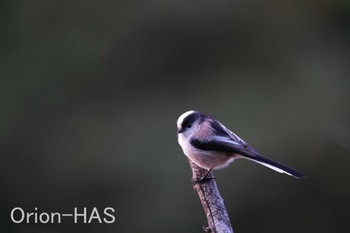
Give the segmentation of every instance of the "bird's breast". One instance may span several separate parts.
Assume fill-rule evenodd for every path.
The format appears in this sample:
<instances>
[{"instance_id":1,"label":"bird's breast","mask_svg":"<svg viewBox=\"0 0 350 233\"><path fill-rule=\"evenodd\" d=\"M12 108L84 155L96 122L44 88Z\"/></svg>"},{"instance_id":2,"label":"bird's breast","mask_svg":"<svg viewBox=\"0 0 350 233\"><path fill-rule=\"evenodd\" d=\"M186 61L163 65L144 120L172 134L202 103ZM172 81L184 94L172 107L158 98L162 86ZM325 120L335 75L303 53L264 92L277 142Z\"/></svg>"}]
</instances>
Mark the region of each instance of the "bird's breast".
<instances>
[{"instance_id":1,"label":"bird's breast","mask_svg":"<svg viewBox=\"0 0 350 233\"><path fill-rule=\"evenodd\" d=\"M215 169L222 168L228 166L230 162L232 162L235 158L235 156L225 152L206 150L197 149L191 145L188 139L186 140L182 137L180 135L178 140L183 150L184 154L196 164L201 167L207 169Z\"/></svg>"}]
</instances>

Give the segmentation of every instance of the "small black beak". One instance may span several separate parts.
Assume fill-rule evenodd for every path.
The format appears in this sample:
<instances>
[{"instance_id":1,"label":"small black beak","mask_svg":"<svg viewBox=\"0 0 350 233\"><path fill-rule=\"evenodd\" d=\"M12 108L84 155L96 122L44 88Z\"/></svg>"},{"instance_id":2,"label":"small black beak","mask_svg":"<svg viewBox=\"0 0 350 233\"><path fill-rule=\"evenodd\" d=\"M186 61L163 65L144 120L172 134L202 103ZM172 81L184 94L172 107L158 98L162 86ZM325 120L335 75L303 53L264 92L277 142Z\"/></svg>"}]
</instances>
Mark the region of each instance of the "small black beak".
<instances>
[{"instance_id":1,"label":"small black beak","mask_svg":"<svg viewBox=\"0 0 350 233\"><path fill-rule=\"evenodd\" d=\"M180 128L176 130L178 131L177 132L178 134L183 132L183 130L184 129Z\"/></svg>"}]
</instances>

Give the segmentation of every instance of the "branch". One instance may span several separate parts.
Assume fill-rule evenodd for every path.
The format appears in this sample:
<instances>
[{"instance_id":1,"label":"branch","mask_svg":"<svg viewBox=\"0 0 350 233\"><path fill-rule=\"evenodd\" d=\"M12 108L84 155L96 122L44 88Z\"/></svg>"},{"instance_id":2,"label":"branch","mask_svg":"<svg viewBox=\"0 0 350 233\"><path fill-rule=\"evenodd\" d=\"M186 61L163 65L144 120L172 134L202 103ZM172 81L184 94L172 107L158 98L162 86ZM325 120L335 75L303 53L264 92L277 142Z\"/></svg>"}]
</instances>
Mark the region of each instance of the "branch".
<instances>
[{"instance_id":1,"label":"branch","mask_svg":"<svg viewBox=\"0 0 350 233\"><path fill-rule=\"evenodd\" d=\"M190 160L189 161L193 174L192 178L193 184L193 188L197 191L206 215L207 216L208 226L207 232L218 233L233 233L233 231L228 214L225 207L223 199L222 199L218 190L216 184L214 177L213 172L210 172L207 177L208 179L203 182L194 182L203 177L207 172L207 170L200 167L195 164Z\"/></svg>"}]
</instances>

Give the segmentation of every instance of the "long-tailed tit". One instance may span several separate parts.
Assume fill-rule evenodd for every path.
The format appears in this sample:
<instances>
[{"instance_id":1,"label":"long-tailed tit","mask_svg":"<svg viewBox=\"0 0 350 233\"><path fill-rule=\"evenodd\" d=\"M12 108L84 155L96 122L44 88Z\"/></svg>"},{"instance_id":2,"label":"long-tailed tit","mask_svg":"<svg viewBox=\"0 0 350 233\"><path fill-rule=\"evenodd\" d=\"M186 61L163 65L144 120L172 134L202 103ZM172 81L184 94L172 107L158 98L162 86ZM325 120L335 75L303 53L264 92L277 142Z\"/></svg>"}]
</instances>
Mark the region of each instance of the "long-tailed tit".
<instances>
[{"instance_id":1,"label":"long-tailed tit","mask_svg":"<svg viewBox=\"0 0 350 233\"><path fill-rule=\"evenodd\" d=\"M211 117L202 113L195 111L187 111L180 116L177 121L177 125L178 141L183 150L184 154L192 161L199 166L208 170L207 174L213 169L223 168L227 166L236 159L243 158L256 162L265 166L278 172L287 174L297 178L304 178L305 176L301 173L283 164L260 155L257 151L218 121Z\"/></svg>"}]
</instances>

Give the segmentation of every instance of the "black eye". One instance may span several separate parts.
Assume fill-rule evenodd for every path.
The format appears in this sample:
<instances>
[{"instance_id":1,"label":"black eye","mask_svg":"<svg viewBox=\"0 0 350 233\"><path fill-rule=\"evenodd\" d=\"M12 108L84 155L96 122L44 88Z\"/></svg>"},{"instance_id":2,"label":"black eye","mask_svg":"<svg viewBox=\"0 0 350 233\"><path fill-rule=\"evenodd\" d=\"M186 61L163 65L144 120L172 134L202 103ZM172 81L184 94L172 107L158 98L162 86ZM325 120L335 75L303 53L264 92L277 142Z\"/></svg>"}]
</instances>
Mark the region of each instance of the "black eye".
<instances>
[{"instance_id":1,"label":"black eye","mask_svg":"<svg viewBox=\"0 0 350 233\"><path fill-rule=\"evenodd\" d=\"M187 128L191 128L192 125L191 124L187 124L186 127Z\"/></svg>"}]
</instances>

